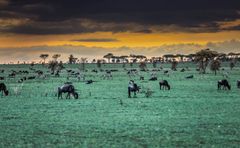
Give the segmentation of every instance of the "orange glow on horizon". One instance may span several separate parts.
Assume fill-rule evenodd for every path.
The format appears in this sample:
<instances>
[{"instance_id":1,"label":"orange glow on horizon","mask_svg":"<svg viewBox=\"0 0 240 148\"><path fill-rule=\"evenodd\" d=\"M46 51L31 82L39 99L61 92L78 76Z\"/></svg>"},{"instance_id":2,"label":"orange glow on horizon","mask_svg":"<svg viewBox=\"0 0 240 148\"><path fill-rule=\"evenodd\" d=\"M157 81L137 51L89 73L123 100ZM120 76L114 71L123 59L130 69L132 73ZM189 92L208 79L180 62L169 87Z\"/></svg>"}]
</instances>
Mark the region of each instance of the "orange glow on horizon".
<instances>
[{"instance_id":1,"label":"orange glow on horizon","mask_svg":"<svg viewBox=\"0 0 240 148\"><path fill-rule=\"evenodd\" d=\"M101 32L85 34L60 35L5 35L0 36L0 42L1 40L0 48L9 47L22 47L41 46L45 45L50 46L73 45L75 46L98 47L109 48L126 46L129 47L147 47L160 46L166 44L176 44L193 43L202 45L211 42L219 42L234 39L240 39L240 31L227 31L229 32L206 33L154 33L150 34L136 33L118 33L114 34L110 32ZM118 41L110 42L77 42L71 40L86 39L92 39L104 39L106 38L115 39Z\"/></svg>"}]
</instances>

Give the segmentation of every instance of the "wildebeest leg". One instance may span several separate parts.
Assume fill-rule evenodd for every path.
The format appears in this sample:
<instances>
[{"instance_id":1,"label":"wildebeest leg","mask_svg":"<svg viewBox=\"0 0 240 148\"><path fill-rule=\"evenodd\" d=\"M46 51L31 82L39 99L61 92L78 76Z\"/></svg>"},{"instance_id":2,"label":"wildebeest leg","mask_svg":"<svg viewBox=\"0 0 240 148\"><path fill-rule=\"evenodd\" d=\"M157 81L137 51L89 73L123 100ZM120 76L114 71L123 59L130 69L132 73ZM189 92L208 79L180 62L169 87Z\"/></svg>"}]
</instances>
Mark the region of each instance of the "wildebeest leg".
<instances>
[{"instance_id":1,"label":"wildebeest leg","mask_svg":"<svg viewBox=\"0 0 240 148\"><path fill-rule=\"evenodd\" d=\"M160 83L160 91L162 89L162 85Z\"/></svg>"},{"instance_id":2,"label":"wildebeest leg","mask_svg":"<svg viewBox=\"0 0 240 148\"><path fill-rule=\"evenodd\" d=\"M58 100L60 96L60 92L58 90Z\"/></svg>"},{"instance_id":3,"label":"wildebeest leg","mask_svg":"<svg viewBox=\"0 0 240 148\"><path fill-rule=\"evenodd\" d=\"M128 89L128 97L131 98L131 90L129 86Z\"/></svg>"}]
</instances>

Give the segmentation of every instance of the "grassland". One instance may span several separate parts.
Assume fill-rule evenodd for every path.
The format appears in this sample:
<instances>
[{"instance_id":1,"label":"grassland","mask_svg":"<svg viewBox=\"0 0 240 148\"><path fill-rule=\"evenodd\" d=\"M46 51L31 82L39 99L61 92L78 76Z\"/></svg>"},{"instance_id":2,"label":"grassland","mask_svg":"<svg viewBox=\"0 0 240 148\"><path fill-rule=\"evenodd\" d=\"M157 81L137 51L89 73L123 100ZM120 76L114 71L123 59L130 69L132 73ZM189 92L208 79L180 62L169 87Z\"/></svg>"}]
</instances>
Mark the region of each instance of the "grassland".
<instances>
[{"instance_id":1,"label":"grassland","mask_svg":"<svg viewBox=\"0 0 240 148\"><path fill-rule=\"evenodd\" d=\"M240 143L240 90L236 88L236 82L240 77L240 70L238 65L232 72L227 67L227 65L223 65L229 73L230 78L228 79L232 85L232 91L217 91L216 82L224 77L219 73L217 76L210 72L202 76L195 71L195 65L191 64L180 64L178 69L188 66L190 70L183 73L179 71L171 72L169 77L165 76L162 71L158 73L158 79L167 79L172 87L171 91L160 91L158 81L140 81L139 77L133 78L145 91L148 87L154 92L152 96L147 99L143 93L139 93L136 98L127 98L127 87L129 78L120 64L111 65L107 64L102 66L103 69L118 69L119 72L113 72L113 80L102 80L98 75L91 72L87 72L87 79L91 79L98 82L88 85L82 82L77 82L74 78L67 80L65 69L59 78L53 77L43 80L39 79L33 80L28 80L22 84L17 83L18 78L4 80L10 91L10 96L6 97L0 97L0 147L111 147L215 147L239 147ZM55 89L66 81L72 81L77 90L80 95L80 99L63 100L58 100L55 94ZM1 65L0 69L5 69L7 72L1 76L7 75L10 70L28 70L29 65ZM96 67L96 65L90 64L85 67L90 71ZM64 65L69 69L75 69L80 65ZM48 70L41 65L35 65L35 69ZM185 79L185 76L194 74L194 79ZM150 78L150 73L142 73L146 78ZM169 69L170 65L165 64L163 69ZM16 94L16 88L18 88L18 94ZM151 69L152 65L147 65ZM126 68L130 68L128 64Z\"/></svg>"}]
</instances>

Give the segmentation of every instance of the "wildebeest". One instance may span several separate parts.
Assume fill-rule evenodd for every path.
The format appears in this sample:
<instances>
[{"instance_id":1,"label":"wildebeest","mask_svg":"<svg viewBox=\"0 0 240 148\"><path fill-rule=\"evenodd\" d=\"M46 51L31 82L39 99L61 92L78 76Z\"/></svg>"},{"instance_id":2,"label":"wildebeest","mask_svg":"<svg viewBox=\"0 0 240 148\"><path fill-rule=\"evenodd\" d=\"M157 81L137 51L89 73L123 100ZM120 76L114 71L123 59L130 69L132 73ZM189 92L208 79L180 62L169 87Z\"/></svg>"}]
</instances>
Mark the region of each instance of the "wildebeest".
<instances>
[{"instance_id":1,"label":"wildebeest","mask_svg":"<svg viewBox=\"0 0 240 148\"><path fill-rule=\"evenodd\" d=\"M156 81L157 79L157 77L152 77L148 80L151 81Z\"/></svg>"},{"instance_id":2,"label":"wildebeest","mask_svg":"<svg viewBox=\"0 0 240 148\"><path fill-rule=\"evenodd\" d=\"M192 75L184 77L187 79L193 79L195 77Z\"/></svg>"},{"instance_id":3,"label":"wildebeest","mask_svg":"<svg viewBox=\"0 0 240 148\"><path fill-rule=\"evenodd\" d=\"M218 83L218 90L225 89L223 90L229 89L227 90L231 90L231 86L227 80L225 79L221 80L219 80Z\"/></svg>"},{"instance_id":4,"label":"wildebeest","mask_svg":"<svg viewBox=\"0 0 240 148\"><path fill-rule=\"evenodd\" d=\"M169 74L170 75L168 70L165 70L164 73L165 76L166 74L169 78Z\"/></svg>"},{"instance_id":5,"label":"wildebeest","mask_svg":"<svg viewBox=\"0 0 240 148\"><path fill-rule=\"evenodd\" d=\"M4 80L5 78L4 77L0 77L0 80Z\"/></svg>"},{"instance_id":6,"label":"wildebeest","mask_svg":"<svg viewBox=\"0 0 240 148\"><path fill-rule=\"evenodd\" d=\"M97 82L92 80L88 80L87 79L86 84L92 84L93 82Z\"/></svg>"},{"instance_id":7,"label":"wildebeest","mask_svg":"<svg viewBox=\"0 0 240 148\"><path fill-rule=\"evenodd\" d=\"M30 76L26 79L31 80L32 80L37 78L34 76Z\"/></svg>"},{"instance_id":8,"label":"wildebeest","mask_svg":"<svg viewBox=\"0 0 240 148\"><path fill-rule=\"evenodd\" d=\"M111 72L112 71L106 70L106 73L103 75L102 76L103 79L113 79Z\"/></svg>"},{"instance_id":9,"label":"wildebeest","mask_svg":"<svg viewBox=\"0 0 240 148\"><path fill-rule=\"evenodd\" d=\"M129 83L128 90L128 97L131 98L131 92L134 92L134 96L136 96L136 92L139 92L140 88L136 83L133 83L135 82L131 80Z\"/></svg>"},{"instance_id":10,"label":"wildebeest","mask_svg":"<svg viewBox=\"0 0 240 148\"><path fill-rule=\"evenodd\" d=\"M237 88L239 88L240 90L240 80L237 80Z\"/></svg>"},{"instance_id":11,"label":"wildebeest","mask_svg":"<svg viewBox=\"0 0 240 148\"><path fill-rule=\"evenodd\" d=\"M164 74L168 74L169 72L170 71L166 70L165 69Z\"/></svg>"},{"instance_id":12,"label":"wildebeest","mask_svg":"<svg viewBox=\"0 0 240 148\"><path fill-rule=\"evenodd\" d=\"M144 76L140 76L140 80L144 80Z\"/></svg>"},{"instance_id":13,"label":"wildebeest","mask_svg":"<svg viewBox=\"0 0 240 148\"><path fill-rule=\"evenodd\" d=\"M58 87L58 100L60 96L62 100L62 93L67 93L66 99L70 99L70 95L73 95L75 99L78 99L78 94L75 89L73 85L68 83L66 83L60 87Z\"/></svg>"},{"instance_id":14,"label":"wildebeest","mask_svg":"<svg viewBox=\"0 0 240 148\"><path fill-rule=\"evenodd\" d=\"M4 83L0 83L0 91L2 92L2 96L4 94L6 96L8 96L9 92L7 89L6 85Z\"/></svg>"},{"instance_id":15,"label":"wildebeest","mask_svg":"<svg viewBox=\"0 0 240 148\"><path fill-rule=\"evenodd\" d=\"M138 75L138 73L137 69L131 69L127 71L127 75L130 77L134 77Z\"/></svg>"},{"instance_id":16,"label":"wildebeest","mask_svg":"<svg viewBox=\"0 0 240 148\"><path fill-rule=\"evenodd\" d=\"M16 73L14 72L8 75L10 78L14 78L16 75Z\"/></svg>"},{"instance_id":17,"label":"wildebeest","mask_svg":"<svg viewBox=\"0 0 240 148\"><path fill-rule=\"evenodd\" d=\"M56 77L60 77L60 71L57 71L54 76Z\"/></svg>"},{"instance_id":18,"label":"wildebeest","mask_svg":"<svg viewBox=\"0 0 240 148\"><path fill-rule=\"evenodd\" d=\"M98 70L94 69L93 68L92 72L97 73L98 73Z\"/></svg>"},{"instance_id":19,"label":"wildebeest","mask_svg":"<svg viewBox=\"0 0 240 148\"><path fill-rule=\"evenodd\" d=\"M179 71L181 72L185 72L185 69L184 68Z\"/></svg>"},{"instance_id":20,"label":"wildebeest","mask_svg":"<svg viewBox=\"0 0 240 148\"><path fill-rule=\"evenodd\" d=\"M159 82L160 90L163 88L164 89L170 90L170 86L167 80L163 80Z\"/></svg>"}]
</instances>

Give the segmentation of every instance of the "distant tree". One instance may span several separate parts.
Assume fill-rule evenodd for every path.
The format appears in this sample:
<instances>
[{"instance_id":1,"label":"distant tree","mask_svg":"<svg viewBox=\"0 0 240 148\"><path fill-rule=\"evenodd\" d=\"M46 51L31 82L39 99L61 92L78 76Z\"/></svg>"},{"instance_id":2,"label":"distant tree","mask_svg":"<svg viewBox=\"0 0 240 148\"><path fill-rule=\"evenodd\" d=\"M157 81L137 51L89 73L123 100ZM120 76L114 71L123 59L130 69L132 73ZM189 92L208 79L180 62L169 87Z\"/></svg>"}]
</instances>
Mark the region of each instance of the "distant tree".
<instances>
[{"instance_id":1,"label":"distant tree","mask_svg":"<svg viewBox=\"0 0 240 148\"><path fill-rule=\"evenodd\" d=\"M94 59L93 58L92 63L96 63L96 59Z\"/></svg>"},{"instance_id":2,"label":"distant tree","mask_svg":"<svg viewBox=\"0 0 240 148\"><path fill-rule=\"evenodd\" d=\"M157 61L153 60L152 65L153 63L153 68L156 68L157 66Z\"/></svg>"},{"instance_id":3,"label":"distant tree","mask_svg":"<svg viewBox=\"0 0 240 148\"><path fill-rule=\"evenodd\" d=\"M32 63L29 65L33 67L35 64L34 62L30 62Z\"/></svg>"},{"instance_id":4,"label":"distant tree","mask_svg":"<svg viewBox=\"0 0 240 148\"><path fill-rule=\"evenodd\" d=\"M52 74L54 74L57 68L58 64L59 63L55 60L51 60L53 61L49 61L48 66L48 67L51 71Z\"/></svg>"},{"instance_id":5,"label":"distant tree","mask_svg":"<svg viewBox=\"0 0 240 148\"><path fill-rule=\"evenodd\" d=\"M143 55L137 55L136 58L139 59L141 60L139 61L146 61L147 57Z\"/></svg>"},{"instance_id":6,"label":"distant tree","mask_svg":"<svg viewBox=\"0 0 240 148\"><path fill-rule=\"evenodd\" d=\"M123 63L128 62L128 58L127 60L128 56L124 55L123 55L119 57L122 61Z\"/></svg>"},{"instance_id":7,"label":"distant tree","mask_svg":"<svg viewBox=\"0 0 240 148\"><path fill-rule=\"evenodd\" d=\"M205 74L206 72L206 68L208 65L209 61L218 55L219 54L215 51L213 51L209 49L206 49L202 50L196 53L195 58L195 60L199 63L199 67L202 73Z\"/></svg>"},{"instance_id":8,"label":"distant tree","mask_svg":"<svg viewBox=\"0 0 240 148\"><path fill-rule=\"evenodd\" d=\"M40 56L41 60L42 58L44 62L43 62L45 65L45 60L50 56L47 54L41 54Z\"/></svg>"},{"instance_id":9,"label":"distant tree","mask_svg":"<svg viewBox=\"0 0 240 148\"><path fill-rule=\"evenodd\" d=\"M126 67L126 63L123 63L122 67L125 68Z\"/></svg>"},{"instance_id":10,"label":"distant tree","mask_svg":"<svg viewBox=\"0 0 240 148\"><path fill-rule=\"evenodd\" d=\"M130 65L131 69L133 67L133 63L131 61Z\"/></svg>"},{"instance_id":11,"label":"distant tree","mask_svg":"<svg viewBox=\"0 0 240 148\"><path fill-rule=\"evenodd\" d=\"M183 62L184 57L186 57L186 56L181 54L177 54L176 57L180 60L178 61Z\"/></svg>"},{"instance_id":12,"label":"distant tree","mask_svg":"<svg viewBox=\"0 0 240 148\"><path fill-rule=\"evenodd\" d=\"M114 56L112 53L109 53L105 55L102 57L108 59L108 63L110 63L110 59Z\"/></svg>"},{"instance_id":13,"label":"distant tree","mask_svg":"<svg viewBox=\"0 0 240 148\"><path fill-rule=\"evenodd\" d=\"M221 64L219 60L212 60L212 62L210 64L210 68L213 72L214 70L214 72L216 76L217 72L220 68Z\"/></svg>"},{"instance_id":14,"label":"distant tree","mask_svg":"<svg viewBox=\"0 0 240 148\"><path fill-rule=\"evenodd\" d=\"M146 63L144 62L140 62L139 66L140 70L141 70L145 71L147 67Z\"/></svg>"},{"instance_id":15,"label":"distant tree","mask_svg":"<svg viewBox=\"0 0 240 148\"><path fill-rule=\"evenodd\" d=\"M58 69L59 71L63 69L64 68L63 63L64 62L60 61L57 66L58 66Z\"/></svg>"},{"instance_id":16,"label":"distant tree","mask_svg":"<svg viewBox=\"0 0 240 148\"><path fill-rule=\"evenodd\" d=\"M97 67L100 68L101 68L101 60L97 60Z\"/></svg>"},{"instance_id":17,"label":"distant tree","mask_svg":"<svg viewBox=\"0 0 240 148\"><path fill-rule=\"evenodd\" d=\"M57 59L62 55L58 54L54 54L52 57L56 62L57 60Z\"/></svg>"},{"instance_id":18,"label":"distant tree","mask_svg":"<svg viewBox=\"0 0 240 148\"><path fill-rule=\"evenodd\" d=\"M68 59L69 59L69 64L75 64L77 62L77 58L76 58L71 54Z\"/></svg>"},{"instance_id":19,"label":"distant tree","mask_svg":"<svg viewBox=\"0 0 240 148\"><path fill-rule=\"evenodd\" d=\"M165 54L167 55L163 55L163 57L165 60L163 61L168 62L173 59L171 58L174 58L174 55L172 54Z\"/></svg>"},{"instance_id":20,"label":"distant tree","mask_svg":"<svg viewBox=\"0 0 240 148\"><path fill-rule=\"evenodd\" d=\"M80 69L84 71L85 69L85 63L87 62L87 58L81 58L80 61L81 65Z\"/></svg>"},{"instance_id":21,"label":"distant tree","mask_svg":"<svg viewBox=\"0 0 240 148\"><path fill-rule=\"evenodd\" d=\"M233 61L232 61L230 63L230 68L232 71L235 66L235 62Z\"/></svg>"},{"instance_id":22,"label":"distant tree","mask_svg":"<svg viewBox=\"0 0 240 148\"><path fill-rule=\"evenodd\" d=\"M178 70L177 69L178 62L175 60L174 60L170 63L172 64L171 69L174 71Z\"/></svg>"}]
</instances>

